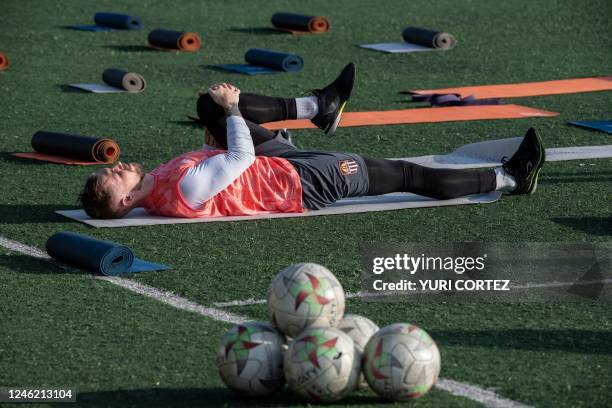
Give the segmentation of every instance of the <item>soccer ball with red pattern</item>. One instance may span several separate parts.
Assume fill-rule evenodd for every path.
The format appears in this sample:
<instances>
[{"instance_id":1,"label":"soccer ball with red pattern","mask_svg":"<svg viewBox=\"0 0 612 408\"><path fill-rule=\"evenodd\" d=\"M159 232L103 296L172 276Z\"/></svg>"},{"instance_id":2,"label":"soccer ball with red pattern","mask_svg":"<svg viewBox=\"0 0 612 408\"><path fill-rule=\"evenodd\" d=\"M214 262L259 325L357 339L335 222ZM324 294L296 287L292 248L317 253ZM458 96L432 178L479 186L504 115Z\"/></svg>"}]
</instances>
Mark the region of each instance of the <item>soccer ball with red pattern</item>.
<instances>
[{"instance_id":1,"label":"soccer ball with red pattern","mask_svg":"<svg viewBox=\"0 0 612 408\"><path fill-rule=\"evenodd\" d=\"M361 362L362 356L365 346L370 339L380 328L371 320L362 316L354 314L345 314L338 324L337 328L347 334L354 342L356 351ZM362 374L360 375L359 386L366 386L367 384Z\"/></svg>"},{"instance_id":2,"label":"soccer ball with red pattern","mask_svg":"<svg viewBox=\"0 0 612 408\"><path fill-rule=\"evenodd\" d=\"M291 337L295 337L309 327L332 327L336 326L344 314L345 302L344 292L341 285L335 276L327 269L320 265L312 263L297 263L289 266L278 273L273 280L267 294L267 306L271 320L276 327L283 333Z\"/></svg>"},{"instance_id":3,"label":"soccer ball with red pattern","mask_svg":"<svg viewBox=\"0 0 612 408\"><path fill-rule=\"evenodd\" d=\"M388 399L400 401L405 401L417 398L427 393L436 382L440 371L440 355L436 344L425 331L414 325L402 323L398 323L383 328L372 336L366 345L364 351L362 368L367 382L376 393Z\"/></svg>"},{"instance_id":4,"label":"soccer ball with red pattern","mask_svg":"<svg viewBox=\"0 0 612 408\"><path fill-rule=\"evenodd\" d=\"M251 396L261 396L270 394L280 389L285 383L283 372L283 347L285 339L270 323L261 321L249 321L234 326L223 336L217 349L216 362L222 380L232 390Z\"/></svg>"},{"instance_id":5,"label":"soccer ball with red pattern","mask_svg":"<svg viewBox=\"0 0 612 408\"><path fill-rule=\"evenodd\" d=\"M314 327L307 330L291 341L284 358L284 372L290 389L301 396L313 402L329 402L338 401L356 388L360 372L360 363L352 338L336 328L324 328Z\"/></svg>"},{"instance_id":6,"label":"soccer ball with red pattern","mask_svg":"<svg viewBox=\"0 0 612 408\"><path fill-rule=\"evenodd\" d=\"M365 346L369 340L380 328L371 320L362 316L354 314L345 314L339 323L337 328L347 334L353 339L356 348L360 356L363 353Z\"/></svg>"}]
</instances>

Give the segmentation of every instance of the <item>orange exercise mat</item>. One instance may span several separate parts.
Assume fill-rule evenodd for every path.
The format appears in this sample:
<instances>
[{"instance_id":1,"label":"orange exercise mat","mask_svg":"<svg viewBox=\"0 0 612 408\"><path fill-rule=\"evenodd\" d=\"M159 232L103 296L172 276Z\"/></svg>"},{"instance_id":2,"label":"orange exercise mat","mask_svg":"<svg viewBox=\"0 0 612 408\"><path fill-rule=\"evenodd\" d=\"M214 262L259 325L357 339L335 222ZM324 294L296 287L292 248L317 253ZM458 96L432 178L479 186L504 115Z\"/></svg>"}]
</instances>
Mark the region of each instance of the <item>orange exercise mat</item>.
<instances>
[{"instance_id":1,"label":"orange exercise mat","mask_svg":"<svg viewBox=\"0 0 612 408\"><path fill-rule=\"evenodd\" d=\"M426 123L496 119L509 119L535 117L549 117L559 115L557 113L519 105L491 105L427 108L381 111L355 112L347 112L342 115L339 126L344 127L403 124ZM308 119L280 121L263 124L265 128L272 130L283 129L296 129L317 128Z\"/></svg>"},{"instance_id":2,"label":"orange exercise mat","mask_svg":"<svg viewBox=\"0 0 612 408\"><path fill-rule=\"evenodd\" d=\"M10 64L10 62L8 58L4 53L0 52L0 70L3 70L8 68Z\"/></svg>"},{"instance_id":3,"label":"orange exercise mat","mask_svg":"<svg viewBox=\"0 0 612 408\"><path fill-rule=\"evenodd\" d=\"M120 152L119 146L113 139L84 136L73 134L60 133L41 130L36 132L32 137L31 143L35 152L17 153L13 153L13 156L23 158L70 165L83 165L110 164L114 162L119 158Z\"/></svg>"},{"instance_id":4,"label":"orange exercise mat","mask_svg":"<svg viewBox=\"0 0 612 408\"><path fill-rule=\"evenodd\" d=\"M201 45L201 38L196 32L185 32L161 29L155 29L150 32L148 36L148 46L155 49L166 51L175 51L177 50L189 52L194 52L198 51Z\"/></svg>"},{"instance_id":5,"label":"orange exercise mat","mask_svg":"<svg viewBox=\"0 0 612 408\"><path fill-rule=\"evenodd\" d=\"M35 152L25 152L23 153L13 153L12 155L16 157L47 162L68 165L91 165L110 164L108 163L100 162L84 161L80 161L75 159L59 156Z\"/></svg>"},{"instance_id":6,"label":"orange exercise mat","mask_svg":"<svg viewBox=\"0 0 612 408\"><path fill-rule=\"evenodd\" d=\"M277 30L289 32L294 35L315 34L322 34L327 32L331 29L331 25L328 19L322 16L314 16L291 13L280 12L273 15L271 19L272 24Z\"/></svg>"},{"instance_id":7,"label":"orange exercise mat","mask_svg":"<svg viewBox=\"0 0 612 408\"><path fill-rule=\"evenodd\" d=\"M597 77L570 79L550 81L495 85L473 86L440 89L424 90L413 90L407 92L413 94L428 94L432 93L441 94L455 93L459 94L463 97L471 95L477 98L505 98L565 94L612 90L612 77Z\"/></svg>"}]
</instances>

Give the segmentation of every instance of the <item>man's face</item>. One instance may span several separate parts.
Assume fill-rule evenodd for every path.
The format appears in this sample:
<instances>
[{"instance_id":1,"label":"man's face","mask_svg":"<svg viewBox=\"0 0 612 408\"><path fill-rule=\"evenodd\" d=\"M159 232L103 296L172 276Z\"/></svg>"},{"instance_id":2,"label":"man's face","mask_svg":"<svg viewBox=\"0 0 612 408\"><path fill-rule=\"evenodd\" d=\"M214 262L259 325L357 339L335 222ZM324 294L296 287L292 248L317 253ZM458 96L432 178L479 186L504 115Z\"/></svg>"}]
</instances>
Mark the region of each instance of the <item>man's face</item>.
<instances>
[{"instance_id":1,"label":"man's face","mask_svg":"<svg viewBox=\"0 0 612 408\"><path fill-rule=\"evenodd\" d=\"M112 205L115 205L125 196L140 183L144 175L142 164L135 163L125 164L119 161L114 167L101 169L97 172L99 185L101 189L110 193Z\"/></svg>"}]
</instances>

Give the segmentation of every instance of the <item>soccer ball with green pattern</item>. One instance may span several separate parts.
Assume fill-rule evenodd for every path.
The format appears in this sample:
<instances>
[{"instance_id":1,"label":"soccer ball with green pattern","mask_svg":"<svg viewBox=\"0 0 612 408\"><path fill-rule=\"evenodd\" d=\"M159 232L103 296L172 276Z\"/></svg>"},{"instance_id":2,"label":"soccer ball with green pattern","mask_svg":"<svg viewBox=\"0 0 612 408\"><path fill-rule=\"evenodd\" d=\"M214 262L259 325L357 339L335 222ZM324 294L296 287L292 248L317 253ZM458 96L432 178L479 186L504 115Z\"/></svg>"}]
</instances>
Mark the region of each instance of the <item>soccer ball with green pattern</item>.
<instances>
[{"instance_id":1,"label":"soccer ball with green pattern","mask_svg":"<svg viewBox=\"0 0 612 408\"><path fill-rule=\"evenodd\" d=\"M426 332L418 327L410 324L398 323L386 327L375 333L366 345L364 352L362 368L366 379L371 388L380 395L391 400L405 401L417 398L427 393L437 380L440 369L440 355L436 344Z\"/></svg>"},{"instance_id":2,"label":"soccer ball with green pattern","mask_svg":"<svg viewBox=\"0 0 612 408\"><path fill-rule=\"evenodd\" d=\"M324 328L314 327L307 330L291 341L284 359L284 372L290 389L301 396L313 402L329 402L338 401L356 388L360 372L360 363L352 338L336 328Z\"/></svg>"},{"instance_id":3,"label":"soccer ball with green pattern","mask_svg":"<svg viewBox=\"0 0 612 408\"><path fill-rule=\"evenodd\" d=\"M371 320L362 316L354 314L345 314L338 324L337 328L347 334L353 339L356 348L360 356L363 353L365 346L369 340L380 328Z\"/></svg>"},{"instance_id":4,"label":"soccer ball with green pattern","mask_svg":"<svg viewBox=\"0 0 612 408\"><path fill-rule=\"evenodd\" d=\"M351 337L354 342L356 351L361 362L362 356L365 346L370 339L380 328L371 320L362 316L354 314L345 314L338 324L337 328ZM359 386L367 386L363 375L360 375Z\"/></svg>"},{"instance_id":5,"label":"soccer ball with green pattern","mask_svg":"<svg viewBox=\"0 0 612 408\"><path fill-rule=\"evenodd\" d=\"M283 372L283 353L282 349L285 339L270 323L261 321L249 321L244 323L233 326L222 338L217 349L216 362L221 377L224 383L231 389L250 396L262 396L270 394L282 388L285 382Z\"/></svg>"},{"instance_id":6,"label":"soccer ball with green pattern","mask_svg":"<svg viewBox=\"0 0 612 408\"><path fill-rule=\"evenodd\" d=\"M345 302L344 292L341 285L334 275L327 269L320 265L312 263L297 263L289 266L279 272L273 280L267 294L267 307L272 322L283 333L291 337L295 337L309 327L332 327L336 326L344 314Z\"/></svg>"}]
</instances>

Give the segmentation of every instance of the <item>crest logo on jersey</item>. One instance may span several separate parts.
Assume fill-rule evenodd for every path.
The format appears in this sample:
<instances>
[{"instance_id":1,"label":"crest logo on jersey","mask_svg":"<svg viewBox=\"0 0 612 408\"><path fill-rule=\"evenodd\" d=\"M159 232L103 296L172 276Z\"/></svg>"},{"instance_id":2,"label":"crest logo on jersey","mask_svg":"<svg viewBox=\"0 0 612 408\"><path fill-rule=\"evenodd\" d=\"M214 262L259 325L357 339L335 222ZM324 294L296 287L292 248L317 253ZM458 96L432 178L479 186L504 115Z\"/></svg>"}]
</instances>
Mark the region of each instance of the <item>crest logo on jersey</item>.
<instances>
[{"instance_id":1,"label":"crest logo on jersey","mask_svg":"<svg viewBox=\"0 0 612 408\"><path fill-rule=\"evenodd\" d=\"M339 161L339 167L341 174L345 176L350 175L356 174L358 170L358 164L353 160L348 159L350 160L343 160Z\"/></svg>"}]
</instances>

